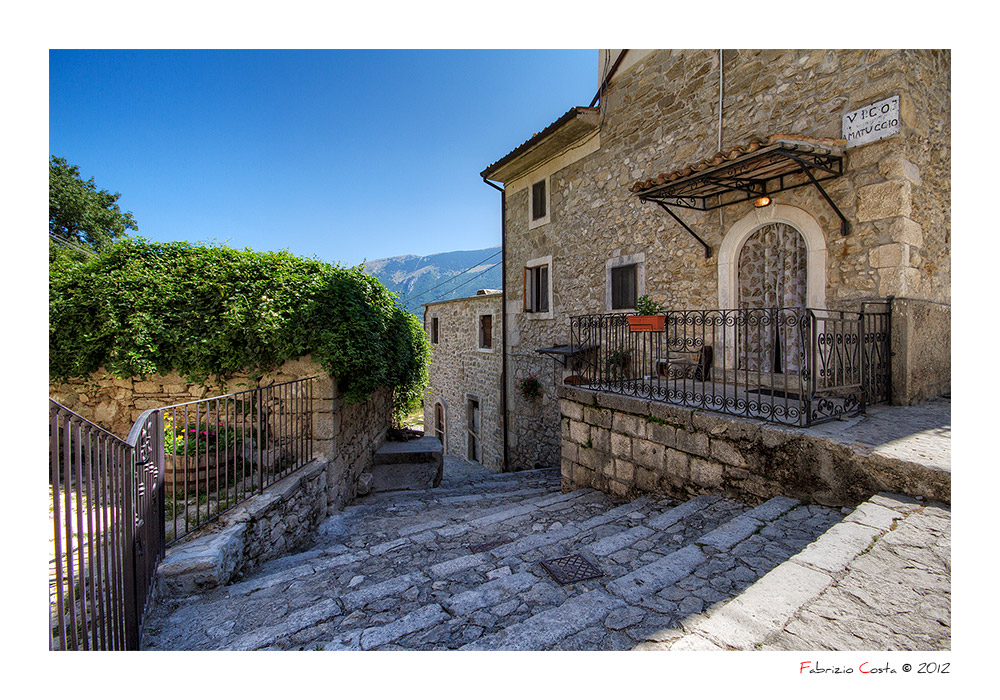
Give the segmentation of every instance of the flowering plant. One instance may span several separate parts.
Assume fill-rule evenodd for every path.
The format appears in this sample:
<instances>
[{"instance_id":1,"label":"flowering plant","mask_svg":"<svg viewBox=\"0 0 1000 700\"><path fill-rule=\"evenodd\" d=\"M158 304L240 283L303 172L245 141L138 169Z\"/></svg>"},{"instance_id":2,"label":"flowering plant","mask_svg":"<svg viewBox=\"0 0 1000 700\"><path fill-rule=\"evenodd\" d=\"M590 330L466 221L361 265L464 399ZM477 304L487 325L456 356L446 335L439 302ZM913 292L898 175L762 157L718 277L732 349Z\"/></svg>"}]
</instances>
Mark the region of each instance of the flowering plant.
<instances>
[{"instance_id":1,"label":"flowering plant","mask_svg":"<svg viewBox=\"0 0 1000 700\"><path fill-rule=\"evenodd\" d=\"M532 402L541 397L542 393L542 389L540 381L532 374L522 379L518 383L518 388L525 400Z\"/></svg>"},{"instance_id":2,"label":"flowering plant","mask_svg":"<svg viewBox=\"0 0 1000 700\"><path fill-rule=\"evenodd\" d=\"M191 455L202 454L232 447L241 439L243 431L238 430L227 425L198 425L174 426L168 414L164 419L164 453L168 455Z\"/></svg>"}]
</instances>

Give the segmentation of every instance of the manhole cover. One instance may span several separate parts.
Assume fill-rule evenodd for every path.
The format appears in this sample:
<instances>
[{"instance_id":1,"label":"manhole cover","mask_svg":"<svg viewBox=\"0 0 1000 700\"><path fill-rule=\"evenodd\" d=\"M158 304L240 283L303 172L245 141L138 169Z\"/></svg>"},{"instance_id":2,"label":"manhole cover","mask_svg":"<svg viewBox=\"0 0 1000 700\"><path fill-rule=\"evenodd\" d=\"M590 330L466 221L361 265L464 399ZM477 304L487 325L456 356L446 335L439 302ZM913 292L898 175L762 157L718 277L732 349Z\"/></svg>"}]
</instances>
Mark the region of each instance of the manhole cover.
<instances>
[{"instance_id":1,"label":"manhole cover","mask_svg":"<svg viewBox=\"0 0 1000 700\"><path fill-rule=\"evenodd\" d=\"M469 549L474 553L479 553L490 550L504 543L502 540L497 540L473 545L469 545Z\"/></svg>"},{"instance_id":2,"label":"manhole cover","mask_svg":"<svg viewBox=\"0 0 1000 700\"><path fill-rule=\"evenodd\" d=\"M602 576L603 572L582 556L574 554L568 556L542 561L541 564L552 577L560 584L569 584Z\"/></svg>"}]
</instances>

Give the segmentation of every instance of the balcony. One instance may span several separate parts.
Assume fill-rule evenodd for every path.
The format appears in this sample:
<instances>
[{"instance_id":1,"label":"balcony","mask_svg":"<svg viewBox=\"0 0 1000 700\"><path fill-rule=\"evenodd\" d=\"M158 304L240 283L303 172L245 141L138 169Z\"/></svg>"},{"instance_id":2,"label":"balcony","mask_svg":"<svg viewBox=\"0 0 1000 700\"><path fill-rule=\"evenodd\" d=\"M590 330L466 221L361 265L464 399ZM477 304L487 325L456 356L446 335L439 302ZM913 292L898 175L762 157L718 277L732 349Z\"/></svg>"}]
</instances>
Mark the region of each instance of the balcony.
<instances>
[{"instance_id":1,"label":"balcony","mask_svg":"<svg viewBox=\"0 0 1000 700\"><path fill-rule=\"evenodd\" d=\"M671 310L664 313L662 330L640 330L634 314L622 313L572 316L570 346L582 350L575 354L565 384L779 424L804 427L862 413L866 406L890 401L890 312L887 303L863 303L856 312L800 308L753 308L729 310Z\"/></svg>"}]
</instances>

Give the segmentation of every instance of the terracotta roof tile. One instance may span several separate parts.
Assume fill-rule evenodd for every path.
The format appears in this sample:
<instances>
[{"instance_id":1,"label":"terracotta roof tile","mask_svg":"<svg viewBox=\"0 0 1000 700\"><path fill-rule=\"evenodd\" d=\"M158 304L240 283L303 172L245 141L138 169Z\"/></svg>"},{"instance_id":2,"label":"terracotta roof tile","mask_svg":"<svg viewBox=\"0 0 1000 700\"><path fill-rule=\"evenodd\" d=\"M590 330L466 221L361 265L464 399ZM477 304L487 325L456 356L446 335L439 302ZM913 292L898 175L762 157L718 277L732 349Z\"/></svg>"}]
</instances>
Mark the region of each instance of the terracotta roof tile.
<instances>
[{"instance_id":1,"label":"terracotta roof tile","mask_svg":"<svg viewBox=\"0 0 1000 700\"><path fill-rule=\"evenodd\" d=\"M667 173L661 173L654 178L638 181L629 188L631 192L635 193L687 177L693 174L725 163L774 144L783 143L832 149L843 148L847 142L842 139L819 137L808 137L790 134L775 134L766 139L755 136L746 144L727 150L720 151L713 155Z\"/></svg>"},{"instance_id":2,"label":"terracotta roof tile","mask_svg":"<svg viewBox=\"0 0 1000 700\"><path fill-rule=\"evenodd\" d=\"M501 165L509 161L529 148L534 144L550 134L572 118L579 114L595 114L600 112L598 108L577 106L579 107L573 107L540 132L536 132L527 140L507 154L484 169L480 175L486 177L494 170Z\"/></svg>"}]
</instances>

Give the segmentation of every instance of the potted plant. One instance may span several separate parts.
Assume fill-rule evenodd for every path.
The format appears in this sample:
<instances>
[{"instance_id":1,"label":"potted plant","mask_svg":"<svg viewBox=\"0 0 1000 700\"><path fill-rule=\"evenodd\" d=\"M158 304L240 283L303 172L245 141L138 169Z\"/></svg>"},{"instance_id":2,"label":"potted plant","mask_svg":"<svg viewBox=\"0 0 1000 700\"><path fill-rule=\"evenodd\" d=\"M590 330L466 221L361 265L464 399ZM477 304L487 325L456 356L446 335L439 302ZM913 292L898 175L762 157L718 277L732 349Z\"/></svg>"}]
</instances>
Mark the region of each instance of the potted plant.
<instances>
[{"instance_id":1,"label":"potted plant","mask_svg":"<svg viewBox=\"0 0 1000 700\"><path fill-rule=\"evenodd\" d=\"M533 374L518 381L518 388L524 399L529 402L533 402L542 396L542 388L541 383Z\"/></svg>"},{"instance_id":2,"label":"potted plant","mask_svg":"<svg viewBox=\"0 0 1000 700\"><path fill-rule=\"evenodd\" d=\"M630 331L635 332L663 331L665 327L665 315L663 315L663 307L659 303L655 302L647 295L643 295L637 299L635 308L637 315L628 316Z\"/></svg>"},{"instance_id":3,"label":"potted plant","mask_svg":"<svg viewBox=\"0 0 1000 700\"><path fill-rule=\"evenodd\" d=\"M164 418L165 490L172 494L175 488L178 492L194 491L207 487L213 490L218 486L217 477L227 480L229 468L235 463L239 444L244 441L244 432L227 425L189 424L174 426L168 413Z\"/></svg>"},{"instance_id":4,"label":"potted plant","mask_svg":"<svg viewBox=\"0 0 1000 700\"><path fill-rule=\"evenodd\" d=\"M607 376L610 380L619 380L628 378L631 355L631 349L618 349L608 351L605 356L605 368Z\"/></svg>"}]
</instances>

